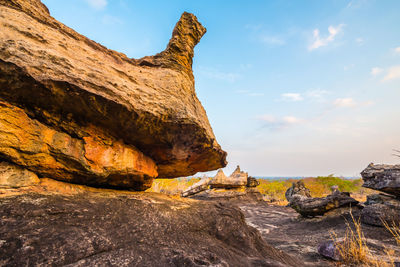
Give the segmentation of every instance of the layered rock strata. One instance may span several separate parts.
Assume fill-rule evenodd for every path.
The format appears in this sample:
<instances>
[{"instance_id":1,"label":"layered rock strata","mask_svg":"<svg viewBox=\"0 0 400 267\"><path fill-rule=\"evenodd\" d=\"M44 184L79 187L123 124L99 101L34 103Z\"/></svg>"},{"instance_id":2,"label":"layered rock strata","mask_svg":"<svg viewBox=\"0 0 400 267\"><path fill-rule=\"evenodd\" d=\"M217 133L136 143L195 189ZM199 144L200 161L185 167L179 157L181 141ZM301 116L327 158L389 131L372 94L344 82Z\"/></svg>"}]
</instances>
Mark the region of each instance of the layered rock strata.
<instances>
[{"instance_id":1,"label":"layered rock strata","mask_svg":"<svg viewBox=\"0 0 400 267\"><path fill-rule=\"evenodd\" d=\"M151 186L152 179L157 177L170 178L194 174L200 171L214 170L226 165L226 155L217 142L208 121L206 113L195 93L192 65L194 48L206 31L194 15L185 12L176 25L166 50L156 55L137 59L128 58L124 54L113 51L79 34L51 17L47 8L38 0L0 0L0 109L0 158L34 172L40 177L49 177L61 180L97 186L111 186L143 190Z\"/></svg>"}]
</instances>

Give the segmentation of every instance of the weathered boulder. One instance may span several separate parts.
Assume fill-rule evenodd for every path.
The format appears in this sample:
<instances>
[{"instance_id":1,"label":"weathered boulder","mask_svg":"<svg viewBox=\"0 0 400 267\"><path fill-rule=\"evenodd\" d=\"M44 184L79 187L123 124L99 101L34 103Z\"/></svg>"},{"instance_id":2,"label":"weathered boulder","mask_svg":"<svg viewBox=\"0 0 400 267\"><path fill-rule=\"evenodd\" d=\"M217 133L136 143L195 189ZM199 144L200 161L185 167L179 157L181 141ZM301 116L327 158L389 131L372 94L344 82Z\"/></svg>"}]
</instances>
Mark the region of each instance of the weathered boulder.
<instances>
[{"instance_id":1,"label":"weathered boulder","mask_svg":"<svg viewBox=\"0 0 400 267\"><path fill-rule=\"evenodd\" d=\"M337 244L333 241L324 241L326 242L319 243L317 249L318 253L326 258L337 261L340 261L342 258L340 254L340 252L337 247Z\"/></svg>"},{"instance_id":2,"label":"weathered boulder","mask_svg":"<svg viewBox=\"0 0 400 267\"><path fill-rule=\"evenodd\" d=\"M192 69L193 49L206 31L193 14L184 13L176 25L166 50L156 55L139 59L130 59L123 54L108 49L74 31L51 17L46 7L38 0L0 0L0 99L3 103L1 109L15 110L19 115L10 123L16 125L23 117L30 128L14 129L19 134L29 136L28 145L19 143L20 147L11 144L16 137L6 131L7 141L2 135L1 157L43 175L70 181L101 186L107 185L127 187L142 190L148 187L154 177L172 178L217 169L226 165L226 155L217 142L210 126L204 109L196 96ZM33 133L43 131L37 136Z\"/></svg>"},{"instance_id":3,"label":"weathered boulder","mask_svg":"<svg viewBox=\"0 0 400 267\"><path fill-rule=\"evenodd\" d=\"M349 207L356 206L359 202L350 196L349 192L340 192L338 193L332 194L322 198L306 198L302 196L298 195L293 195L289 204L289 206L296 210L298 213L304 217L311 217L324 215L326 213L331 210L340 208L345 207Z\"/></svg>"},{"instance_id":4,"label":"weathered boulder","mask_svg":"<svg viewBox=\"0 0 400 267\"><path fill-rule=\"evenodd\" d=\"M300 180L296 182L293 182L291 187L287 189L286 193L285 191L285 196L288 202L290 202L294 195L296 195L301 198L311 198L310 190L309 189L305 187L304 182L301 180Z\"/></svg>"},{"instance_id":5,"label":"weathered boulder","mask_svg":"<svg viewBox=\"0 0 400 267\"><path fill-rule=\"evenodd\" d=\"M286 191L285 196L289 203L288 205L295 210L304 217L310 217L319 216L323 215L329 211L343 207L356 206L359 202L352 198L348 192L340 192L337 187L332 187L332 194L322 198L313 198L310 193L310 189L306 188L303 181L299 179L299 181L293 183L291 187Z\"/></svg>"},{"instance_id":6,"label":"weathered boulder","mask_svg":"<svg viewBox=\"0 0 400 267\"><path fill-rule=\"evenodd\" d=\"M247 178L247 182L246 187L256 187L261 184L260 183L256 178L255 178L250 176Z\"/></svg>"},{"instance_id":7,"label":"weathered boulder","mask_svg":"<svg viewBox=\"0 0 400 267\"><path fill-rule=\"evenodd\" d=\"M40 186L23 195L0 197L0 265L6 266L164 266L298 266L300 262L287 254L273 248L264 241L257 230L247 225L241 211L234 206L215 202L202 202L189 199L181 199L160 194L131 192L91 188L43 179Z\"/></svg>"},{"instance_id":8,"label":"weathered boulder","mask_svg":"<svg viewBox=\"0 0 400 267\"><path fill-rule=\"evenodd\" d=\"M36 174L12 164L5 162L0 162L0 188L16 188L35 185L39 183L39 179Z\"/></svg>"},{"instance_id":9,"label":"weathered boulder","mask_svg":"<svg viewBox=\"0 0 400 267\"><path fill-rule=\"evenodd\" d=\"M381 191L395 196L400 197L400 165L392 165L378 164L376 165L372 163L368 167L361 172L362 178L364 182L363 187L371 188L372 189Z\"/></svg>"},{"instance_id":10,"label":"weathered boulder","mask_svg":"<svg viewBox=\"0 0 400 267\"><path fill-rule=\"evenodd\" d=\"M399 226L400 222L400 201L392 196L380 194L375 194L367 196L367 200L364 204L366 205L362 210L361 214L361 218L362 222L371 225L379 226L383 226L383 220L389 224L394 223Z\"/></svg>"}]
</instances>

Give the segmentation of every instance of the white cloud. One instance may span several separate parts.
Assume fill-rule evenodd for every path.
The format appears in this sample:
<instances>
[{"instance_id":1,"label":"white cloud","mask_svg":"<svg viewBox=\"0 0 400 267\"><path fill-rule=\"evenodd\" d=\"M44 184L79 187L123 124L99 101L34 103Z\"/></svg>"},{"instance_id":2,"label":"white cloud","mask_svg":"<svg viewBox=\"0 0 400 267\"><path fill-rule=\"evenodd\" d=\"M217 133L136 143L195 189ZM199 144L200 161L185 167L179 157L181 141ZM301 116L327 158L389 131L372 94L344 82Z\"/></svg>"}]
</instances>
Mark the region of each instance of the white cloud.
<instances>
[{"instance_id":1,"label":"white cloud","mask_svg":"<svg viewBox=\"0 0 400 267\"><path fill-rule=\"evenodd\" d=\"M243 94L254 97L259 96L264 96L265 94L261 92L255 92L248 90L236 90L236 93Z\"/></svg>"},{"instance_id":2,"label":"white cloud","mask_svg":"<svg viewBox=\"0 0 400 267\"><path fill-rule=\"evenodd\" d=\"M356 106L356 102L351 98L337 98L333 103L334 106L339 107L352 107Z\"/></svg>"},{"instance_id":3,"label":"white cloud","mask_svg":"<svg viewBox=\"0 0 400 267\"><path fill-rule=\"evenodd\" d=\"M319 101L324 100L325 96L325 95L330 94L330 92L326 90L316 89L314 90L310 90L306 92L306 96L309 98L314 99Z\"/></svg>"},{"instance_id":4,"label":"white cloud","mask_svg":"<svg viewBox=\"0 0 400 267\"><path fill-rule=\"evenodd\" d=\"M315 29L313 32L313 42L309 47L310 52L312 50L317 49L323 46L327 46L329 43L333 42L336 36L341 32L344 25L345 24L341 24L335 27L333 26L329 26L328 29L329 35L326 37L322 37L321 38L319 29Z\"/></svg>"},{"instance_id":5,"label":"white cloud","mask_svg":"<svg viewBox=\"0 0 400 267\"><path fill-rule=\"evenodd\" d=\"M276 118L274 116L267 114L265 114L259 117L259 119L263 121L271 123L276 122Z\"/></svg>"},{"instance_id":6,"label":"white cloud","mask_svg":"<svg viewBox=\"0 0 400 267\"><path fill-rule=\"evenodd\" d=\"M356 44L363 45L364 43L364 39L359 37L360 38L356 38L355 41L358 43Z\"/></svg>"},{"instance_id":7,"label":"white cloud","mask_svg":"<svg viewBox=\"0 0 400 267\"><path fill-rule=\"evenodd\" d=\"M260 35L259 37L261 42L266 44L273 45L284 45L286 42L281 38L274 36L264 35Z\"/></svg>"},{"instance_id":8,"label":"white cloud","mask_svg":"<svg viewBox=\"0 0 400 267\"><path fill-rule=\"evenodd\" d=\"M371 70L371 75L375 76L383 72L383 69L378 67L373 67Z\"/></svg>"},{"instance_id":9,"label":"white cloud","mask_svg":"<svg viewBox=\"0 0 400 267\"><path fill-rule=\"evenodd\" d=\"M302 98L301 94L297 93L283 93L285 94L281 94L282 99L285 101L290 101L294 102L301 101L303 100L303 96Z\"/></svg>"},{"instance_id":10,"label":"white cloud","mask_svg":"<svg viewBox=\"0 0 400 267\"><path fill-rule=\"evenodd\" d=\"M398 66L394 66L390 68L389 68L386 74L383 79L383 81L387 81L395 79L399 79L400 77L400 65L396 65Z\"/></svg>"},{"instance_id":11,"label":"white cloud","mask_svg":"<svg viewBox=\"0 0 400 267\"><path fill-rule=\"evenodd\" d=\"M351 69L355 67L355 64L351 64L347 65L343 67L344 71L350 70Z\"/></svg>"},{"instance_id":12,"label":"white cloud","mask_svg":"<svg viewBox=\"0 0 400 267\"><path fill-rule=\"evenodd\" d=\"M252 92L254 93L250 93L247 95L255 97L258 96L264 96L264 93L258 93Z\"/></svg>"},{"instance_id":13,"label":"white cloud","mask_svg":"<svg viewBox=\"0 0 400 267\"><path fill-rule=\"evenodd\" d=\"M118 17L116 17L109 15L105 14L107 15L104 15L102 19L102 23L106 25L122 25L123 23L122 19L121 21Z\"/></svg>"},{"instance_id":14,"label":"white cloud","mask_svg":"<svg viewBox=\"0 0 400 267\"><path fill-rule=\"evenodd\" d=\"M348 3L347 8L356 9L361 8L365 3L366 5L366 0L352 0Z\"/></svg>"},{"instance_id":15,"label":"white cloud","mask_svg":"<svg viewBox=\"0 0 400 267\"><path fill-rule=\"evenodd\" d=\"M304 120L300 118L293 116L285 116L281 118L276 118L275 116L268 114L264 114L266 115L259 116L258 119L264 122L264 127L265 127L271 130L282 130L294 125L304 122Z\"/></svg>"},{"instance_id":16,"label":"white cloud","mask_svg":"<svg viewBox=\"0 0 400 267\"><path fill-rule=\"evenodd\" d=\"M101 9L107 6L107 0L85 0L89 5L96 9Z\"/></svg>"},{"instance_id":17,"label":"white cloud","mask_svg":"<svg viewBox=\"0 0 400 267\"><path fill-rule=\"evenodd\" d=\"M283 116L283 121L288 124L294 124L301 123L303 120L293 116L285 116L284 118Z\"/></svg>"},{"instance_id":18,"label":"white cloud","mask_svg":"<svg viewBox=\"0 0 400 267\"><path fill-rule=\"evenodd\" d=\"M200 74L212 79L220 80L232 83L236 81L240 78L240 75L235 73L223 72L220 71L214 68L199 67L199 72Z\"/></svg>"},{"instance_id":19,"label":"white cloud","mask_svg":"<svg viewBox=\"0 0 400 267\"><path fill-rule=\"evenodd\" d=\"M396 54L397 53L400 54L400 46L398 48L397 46L394 50Z\"/></svg>"}]
</instances>

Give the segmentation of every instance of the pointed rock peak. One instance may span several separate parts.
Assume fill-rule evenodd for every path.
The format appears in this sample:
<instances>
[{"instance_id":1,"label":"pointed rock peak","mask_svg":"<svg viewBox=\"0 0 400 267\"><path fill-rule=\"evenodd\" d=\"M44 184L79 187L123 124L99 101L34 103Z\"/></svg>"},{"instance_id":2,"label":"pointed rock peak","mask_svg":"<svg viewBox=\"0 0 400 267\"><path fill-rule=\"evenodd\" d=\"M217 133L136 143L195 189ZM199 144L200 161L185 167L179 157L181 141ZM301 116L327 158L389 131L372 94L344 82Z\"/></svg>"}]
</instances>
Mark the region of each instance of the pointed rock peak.
<instances>
[{"instance_id":1,"label":"pointed rock peak","mask_svg":"<svg viewBox=\"0 0 400 267\"><path fill-rule=\"evenodd\" d=\"M216 175L214 176L217 177L226 177L226 176L222 169L219 169Z\"/></svg>"},{"instance_id":2,"label":"pointed rock peak","mask_svg":"<svg viewBox=\"0 0 400 267\"><path fill-rule=\"evenodd\" d=\"M192 62L194 54L194 48L199 42L202 37L206 32L206 28L201 25L198 21L195 15L190 13L184 12L179 20L175 26L173 31L172 36L166 49L163 53L173 63L178 63L178 65L185 66L186 69L191 71L192 67Z\"/></svg>"},{"instance_id":3,"label":"pointed rock peak","mask_svg":"<svg viewBox=\"0 0 400 267\"><path fill-rule=\"evenodd\" d=\"M233 173L233 174L237 173L241 173L241 170L239 165L238 164L234 172Z\"/></svg>"}]
</instances>

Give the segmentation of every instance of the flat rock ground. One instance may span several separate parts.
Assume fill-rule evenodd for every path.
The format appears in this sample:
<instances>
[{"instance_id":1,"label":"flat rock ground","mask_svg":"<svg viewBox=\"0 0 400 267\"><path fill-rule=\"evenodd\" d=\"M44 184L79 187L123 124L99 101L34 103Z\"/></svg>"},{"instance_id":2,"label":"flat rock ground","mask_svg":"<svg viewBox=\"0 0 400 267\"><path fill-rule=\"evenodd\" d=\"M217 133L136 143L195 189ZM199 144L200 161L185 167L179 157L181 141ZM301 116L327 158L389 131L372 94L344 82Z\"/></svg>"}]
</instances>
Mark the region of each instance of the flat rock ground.
<instances>
[{"instance_id":1,"label":"flat rock ground","mask_svg":"<svg viewBox=\"0 0 400 267\"><path fill-rule=\"evenodd\" d=\"M333 262L324 258L317 253L317 247L320 242L330 240L332 232L335 232L338 238L344 237L347 228L346 221L352 225L352 219L348 213L343 215L336 213L328 215L324 217L308 219L302 218L290 207L274 205L269 205L262 203L257 204L239 204L240 208L244 212L247 223L260 231L263 238L271 245L295 257L307 266L328 266L335 265ZM362 229L367 240L367 244L374 256L383 259L387 259L384 255L384 247L394 249L395 260L400 262L400 249L396 245L393 237L384 228L371 226L363 224ZM359 210L352 213L356 220L359 218Z\"/></svg>"}]
</instances>

